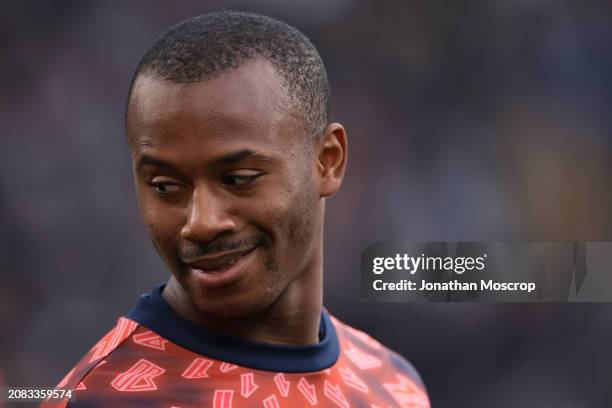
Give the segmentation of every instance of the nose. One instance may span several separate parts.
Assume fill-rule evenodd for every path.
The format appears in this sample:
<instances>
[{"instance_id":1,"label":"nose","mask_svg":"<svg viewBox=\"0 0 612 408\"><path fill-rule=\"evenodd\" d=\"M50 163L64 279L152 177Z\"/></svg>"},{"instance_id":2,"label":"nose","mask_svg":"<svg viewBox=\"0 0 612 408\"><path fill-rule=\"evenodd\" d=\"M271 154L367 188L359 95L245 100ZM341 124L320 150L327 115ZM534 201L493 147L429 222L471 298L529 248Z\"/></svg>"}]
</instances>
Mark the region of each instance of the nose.
<instances>
[{"instance_id":1,"label":"nose","mask_svg":"<svg viewBox=\"0 0 612 408\"><path fill-rule=\"evenodd\" d=\"M222 201L210 191L208 191L204 188L194 188L191 202L188 208L188 214L186 222L181 231L181 235L184 239L196 242L206 242L211 241L218 235L222 233L235 230L236 226L232 216L227 211Z\"/></svg>"}]
</instances>

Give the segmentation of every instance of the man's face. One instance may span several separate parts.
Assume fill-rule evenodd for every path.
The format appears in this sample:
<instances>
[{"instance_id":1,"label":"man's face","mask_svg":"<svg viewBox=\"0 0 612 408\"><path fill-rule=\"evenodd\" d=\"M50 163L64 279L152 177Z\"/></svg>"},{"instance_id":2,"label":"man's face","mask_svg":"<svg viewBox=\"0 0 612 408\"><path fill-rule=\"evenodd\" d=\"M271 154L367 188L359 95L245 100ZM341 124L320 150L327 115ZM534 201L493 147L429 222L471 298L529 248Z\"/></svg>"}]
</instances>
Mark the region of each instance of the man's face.
<instances>
[{"instance_id":1,"label":"man's face","mask_svg":"<svg viewBox=\"0 0 612 408\"><path fill-rule=\"evenodd\" d=\"M219 316L236 317L254 313L271 305L292 282L300 280L318 255L322 210L317 183L317 162L307 145L300 121L291 113L287 96L274 69L266 61L252 61L211 80L188 84L177 84L147 75L140 76L135 83L129 105L127 127L140 210L155 247L197 310Z\"/></svg>"}]
</instances>

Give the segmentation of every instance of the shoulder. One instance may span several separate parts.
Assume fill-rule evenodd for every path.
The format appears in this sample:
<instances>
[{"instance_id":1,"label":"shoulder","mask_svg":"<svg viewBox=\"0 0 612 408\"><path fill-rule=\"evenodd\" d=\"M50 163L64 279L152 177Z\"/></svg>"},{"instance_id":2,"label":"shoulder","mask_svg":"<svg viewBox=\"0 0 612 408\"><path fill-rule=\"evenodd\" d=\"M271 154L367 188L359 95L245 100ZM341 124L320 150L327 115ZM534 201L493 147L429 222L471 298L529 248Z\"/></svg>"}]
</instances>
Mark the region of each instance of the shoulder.
<instances>
[{"instance_id":1,"label":"shoulder","mask_svg":"<svg viewBox=\"0 0 612 408\"><path fill-rule=\"evenodd\" d=\"M377 340L365 332L350 326L330 315L330 319L336 330L342 353L345 355L357 365L364 368L380 366L389 371L408 377L425 391L424 382L415 367L406 359L396 352L388 348Z\"/></svg>"},{"instance_id":2,"label":"shoulder","mask_svg":"<svg viewBox=\"0 0 612 408\"><path fill-rule=\"evenodd\" d=\"M138 327L138 323L124 317L120 317L117 321L116 325L99 340L79 361L63 378L57 385L55 389L67 391L76 394L83 390L87 389L84 383L84 379L92 375L100 367L106 363L106 358L119 348L122 343L135 333ZM40 407L61 407L66 406L66 402L45 402Z\"/></svg>"}]
</instances>

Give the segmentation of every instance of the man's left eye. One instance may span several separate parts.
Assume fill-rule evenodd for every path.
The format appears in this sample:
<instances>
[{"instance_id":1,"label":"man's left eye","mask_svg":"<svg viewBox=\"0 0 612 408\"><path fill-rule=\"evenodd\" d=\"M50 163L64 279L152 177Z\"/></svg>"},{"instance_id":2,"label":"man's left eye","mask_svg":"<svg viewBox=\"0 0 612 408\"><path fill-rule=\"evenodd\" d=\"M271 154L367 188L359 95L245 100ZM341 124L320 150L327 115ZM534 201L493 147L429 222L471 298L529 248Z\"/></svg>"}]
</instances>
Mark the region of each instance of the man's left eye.
<instances>
[{"instance_id":1,"label":"man's left eye","mask_svg":"<svg viewBox=\"0 0 612 408\"><path fill-rule=\"evenodd\" d=\"M223 184L233 187L242 187L248 185L256 179L262 175L254 172L254 174L235 174L225 175L223 178Z\"/></svg>"}]
</instances>

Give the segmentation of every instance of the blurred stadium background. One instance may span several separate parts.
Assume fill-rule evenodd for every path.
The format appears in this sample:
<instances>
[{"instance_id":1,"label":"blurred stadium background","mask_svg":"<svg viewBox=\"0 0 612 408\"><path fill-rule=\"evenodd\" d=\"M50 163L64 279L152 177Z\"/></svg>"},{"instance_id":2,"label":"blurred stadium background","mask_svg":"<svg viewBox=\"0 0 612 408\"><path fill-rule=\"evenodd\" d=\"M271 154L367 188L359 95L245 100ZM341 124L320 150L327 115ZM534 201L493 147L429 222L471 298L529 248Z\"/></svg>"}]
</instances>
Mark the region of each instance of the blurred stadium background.
<instances>
[{"instance_id":1,"label":"blurred stadium background","mask_svg":"<svg viewBox=\"0 0 612 408\"><path fill-rule=\"evenodd\" d=\"M434 407L612 407L612 304L368 304L359 302L359 252L375 240L422 241L447 240L612 240L612 3L574 0L454 1L245 0L241 1L5 2L0 18L1 65L0 138L0 271L0 370L7 386L49 386L54 385L137 298L168 276L144 232L137 209L122 121L126 94L132 71L145 50L166 27L188 16L226 8L261 12L284 20L304 31L319 49L328 68L332 90L334 119L346 125L351 143L348 176L340 194L328 202L325 269L326 306L342 320L364 329L411 360L420 371L428 387Z\"/></svg>"}]
</instances>

